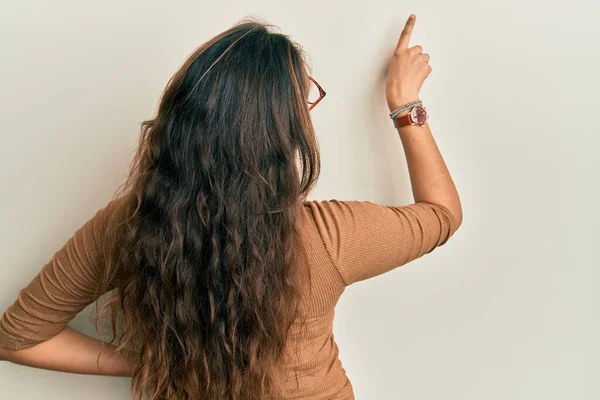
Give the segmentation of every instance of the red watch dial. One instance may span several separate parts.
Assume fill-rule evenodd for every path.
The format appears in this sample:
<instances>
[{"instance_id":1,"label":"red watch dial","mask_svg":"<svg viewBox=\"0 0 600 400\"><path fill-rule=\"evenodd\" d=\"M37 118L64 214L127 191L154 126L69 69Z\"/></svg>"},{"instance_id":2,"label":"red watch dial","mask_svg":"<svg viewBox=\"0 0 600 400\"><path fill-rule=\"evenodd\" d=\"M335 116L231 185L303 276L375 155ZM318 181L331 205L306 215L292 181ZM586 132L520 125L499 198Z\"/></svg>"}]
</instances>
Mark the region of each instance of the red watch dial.
<instances>
[{"instance_id":1,"label":"red watch dial","mask_svg":"<svg viewBox=\"0 0 600 400\"><path fill-rule=\"evenodd\" d=\"M428 118L428 116L427 112L425 108L421 106L416 106L412 108L410 113L411 119L414 123L421 126L425 124Z\"/></svg>"}]
</instances>

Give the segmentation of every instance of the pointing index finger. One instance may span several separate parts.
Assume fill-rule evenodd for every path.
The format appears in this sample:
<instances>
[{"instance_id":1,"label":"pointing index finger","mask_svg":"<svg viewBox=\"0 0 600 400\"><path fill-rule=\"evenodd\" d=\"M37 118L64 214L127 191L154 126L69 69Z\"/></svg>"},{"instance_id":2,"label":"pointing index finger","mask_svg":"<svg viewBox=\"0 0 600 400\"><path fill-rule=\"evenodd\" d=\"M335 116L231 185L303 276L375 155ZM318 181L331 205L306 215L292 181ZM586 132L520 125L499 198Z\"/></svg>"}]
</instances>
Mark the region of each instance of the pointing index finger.
<instances>
[{"instance_id":1,"label":"pointing index finger","mask_svg":"<svg viewBox=\"0 0 600 400\"><path fill-rule=\"evenodd\" d=\"M399 48L407 48L410 38L415 22L416 16L413 14L411 14L408 19L402 32L401 33L397 46Z\"/></svg>"}]
</instances>

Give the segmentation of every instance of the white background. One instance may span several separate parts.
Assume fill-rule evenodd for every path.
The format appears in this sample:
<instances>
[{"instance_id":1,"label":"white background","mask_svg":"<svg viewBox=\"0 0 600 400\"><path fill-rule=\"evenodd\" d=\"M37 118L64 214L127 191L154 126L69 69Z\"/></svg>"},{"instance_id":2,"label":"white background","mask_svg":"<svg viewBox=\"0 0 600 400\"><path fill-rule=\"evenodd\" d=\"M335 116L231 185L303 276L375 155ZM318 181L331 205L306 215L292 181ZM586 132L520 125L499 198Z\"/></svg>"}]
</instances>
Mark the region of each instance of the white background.
<instances>
[{"instance_id":1,"label":"white background","mask_svg":"<svg viewBox=\"0 0 600 400\"><path fill-rule=\"evenodd\" d=\"M402 268L348 288L338 307L334 333L358 399L600 399L599 227L600 187L598 100L600 85L600 3L591 1L430 1L426 2L260 1L104 1L100 2L56 1L4 1L0 7L0 177L2 188L0 215L0 308L5 309L58 248L99 208L105 205L127 171L142 120L152 117L165 83L197 46L247 15L256 15L280 27L309 52L313 75L328 93L312 114L322 150L322 175L312 199L368 200L394 206L413 202L401 143L388 117L383 86L386 64L409 13L418 15L411 45L420 44L431 57L433 71L420 94L431 115L430 125L462 198L464 225L446 245ZM68 374L1 363L0 368L0 399L126 399L129 379ZM91 334L87 310L70 325Z\"/></svg>"}]
</instances>

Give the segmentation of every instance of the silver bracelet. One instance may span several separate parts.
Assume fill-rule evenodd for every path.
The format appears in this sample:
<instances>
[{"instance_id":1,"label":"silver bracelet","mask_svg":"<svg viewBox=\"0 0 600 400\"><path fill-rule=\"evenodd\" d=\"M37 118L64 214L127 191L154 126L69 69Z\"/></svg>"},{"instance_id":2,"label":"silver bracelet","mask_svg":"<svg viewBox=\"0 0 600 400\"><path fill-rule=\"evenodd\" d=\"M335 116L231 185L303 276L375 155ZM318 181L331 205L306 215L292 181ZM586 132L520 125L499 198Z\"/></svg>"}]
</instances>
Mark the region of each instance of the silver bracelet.
<instances>
[{"instance_id":1,"label":"silver bracelet","mask_svg":"<svg viewBox=\"0 0 600 400\"><path fill-rule=\"evenodd\" d=\"M421 100L417 101L416 101L409 103L406 105L396 110L392 113L390 114L390 118L393 119L401 112L411 108L418 105L422 105L423 104Z\"/></svg>"}]
</instances>

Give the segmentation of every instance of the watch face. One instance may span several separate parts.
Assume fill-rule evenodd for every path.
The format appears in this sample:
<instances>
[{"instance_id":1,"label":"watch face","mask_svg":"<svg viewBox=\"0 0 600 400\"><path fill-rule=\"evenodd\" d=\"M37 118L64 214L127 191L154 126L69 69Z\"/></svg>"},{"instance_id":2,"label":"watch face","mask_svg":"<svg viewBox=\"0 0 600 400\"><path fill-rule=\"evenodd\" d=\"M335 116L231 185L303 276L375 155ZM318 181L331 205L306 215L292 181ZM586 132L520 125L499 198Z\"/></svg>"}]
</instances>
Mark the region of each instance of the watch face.
<instances>
[{"instance_id":1,"label":"watch face","mask_svg":"<svg viewBox=\"0 0 600 400\"><path fill-rule=\"evenodd\" d=\"M421 106L416 106L411 109L410 115L413 122L418 125L423 125L427 122L428 116L427 112L425 108Z\"/></svg>"}]
</instances>

